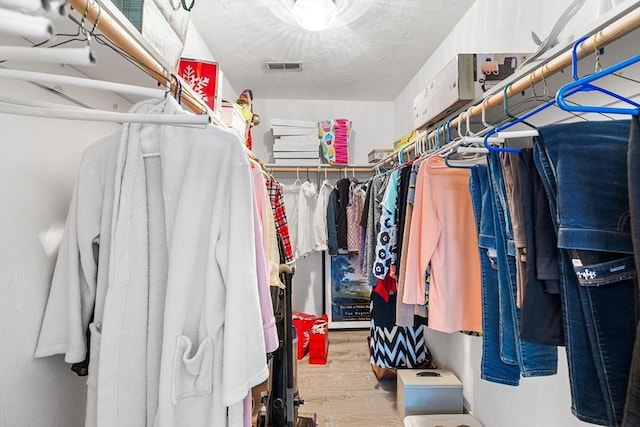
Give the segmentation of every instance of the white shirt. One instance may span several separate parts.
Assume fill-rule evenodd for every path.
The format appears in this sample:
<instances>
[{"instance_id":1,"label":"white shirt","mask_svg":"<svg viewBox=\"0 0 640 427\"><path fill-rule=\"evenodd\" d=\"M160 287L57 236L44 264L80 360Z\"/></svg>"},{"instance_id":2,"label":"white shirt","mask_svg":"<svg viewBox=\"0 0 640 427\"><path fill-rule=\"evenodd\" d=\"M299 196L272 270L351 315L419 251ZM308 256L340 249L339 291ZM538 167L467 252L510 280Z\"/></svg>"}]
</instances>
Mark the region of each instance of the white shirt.
<instances>
[{"instance_id":1,"label":"white shirt","mask_svg":"<svg viewBox=\"0 0 640 427\"><path fill-rule=\"evenodd\" d=\"M313 227L313 220L317 202L317 193L315 184L309 181L305 181L300 187L298 202L297 240L296 257L304 257L315 250L315 241Z\"/></svg>"},{"instance_id":2,"label":"white shirt","mask_svg":"<svg viewBox=\"0 0 640 427\"><path fill-rule=\"evenodd\" d=\"M313 218L313 227L315 250L318 251L323 251L327 250L327 219L326 215L328 199L333 187L329 181L325 179L318 193L317 203Z\"/></svg>"},{"instance_id":3,"label":"white shirt","mask_svg":"<svg viewBox=\"0 0 640 427\"><path fill-rule=\"evenodd\" d=\"M298 200L300 189L300 181L296 180L291 186L285 186L283 195L287 216L291 246L294 254L295 255L297 251L297 240L298 208Z\"/></svg>"}]
</instances>

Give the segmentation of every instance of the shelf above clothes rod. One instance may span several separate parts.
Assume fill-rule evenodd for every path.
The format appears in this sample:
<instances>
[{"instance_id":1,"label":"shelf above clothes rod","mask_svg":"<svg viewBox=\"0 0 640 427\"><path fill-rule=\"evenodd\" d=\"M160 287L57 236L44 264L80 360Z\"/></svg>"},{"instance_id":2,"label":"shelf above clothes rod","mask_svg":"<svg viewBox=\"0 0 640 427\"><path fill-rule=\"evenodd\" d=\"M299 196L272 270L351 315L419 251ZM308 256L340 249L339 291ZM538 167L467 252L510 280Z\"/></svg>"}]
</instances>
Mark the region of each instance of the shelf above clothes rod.
<instances>
[{"instance_id":1,"label":"shelf above clothes rod","mask_svg":"<svg viewBox=\"0 0 640 427\"><path fill-rule=\"evenodd\" d=\"M627 9L625 13L612 22L597 31L580 45L577 51L577 57L581 59L594 52L595 47L601 48L617 40L640 27L640 9L637 4ZM521 76L511 83L506 92L507 99L520 93L538 83L561 71L572 64L572 45L570 44L562 53L548 60L529 72ZM450 127L455 128L461 120L467 121L467 116L472 117L480 116L482 112L482 102L473 106L450 121ZM503 105L505 94L501 91L490 96L483 101L485 110ZM379 162L380 167L394 162L397 158L399 149ZM401 148L405 154L411 152L415 149L416 141ZM425 137L430 138L435 136L438 126L436 130L429 132Z\"/></svg>"}]
</instances>

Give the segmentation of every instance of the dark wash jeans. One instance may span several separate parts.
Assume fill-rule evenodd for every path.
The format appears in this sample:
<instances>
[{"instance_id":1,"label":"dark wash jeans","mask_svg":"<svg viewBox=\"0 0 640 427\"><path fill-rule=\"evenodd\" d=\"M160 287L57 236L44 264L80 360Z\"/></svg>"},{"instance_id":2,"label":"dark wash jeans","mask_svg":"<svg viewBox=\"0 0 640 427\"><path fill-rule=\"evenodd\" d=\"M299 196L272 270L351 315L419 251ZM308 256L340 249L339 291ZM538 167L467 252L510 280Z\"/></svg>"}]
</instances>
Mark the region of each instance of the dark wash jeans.
<instances>
[{"instance_id":1,"label":"dark wash jeans","mask_svg":"<svg viewBox=\"0 0 640 427\"><path fill-rule=\"evenodd\" d=\"M535 138L535 162L546 189L558 237L560 252L560 284L572 399L572 410L579 419L592 423L615 426L621 425L627 388L633 343L635 338L634 291L635 270L629 220L629 203L627 187L627 152L629 129L629 121L609 121L605 122L583 122L548 126L538 129L540 135Z\"/></svg>"},{"instance_id":2,"label":"dark wash jeans","mask_svg":"<svg viewBox=\"0 0 640 427\"><path fill-rule=\"evenodd\" d=\"M487 165L475 165L471 170L470 181L470 188L478 235L479 250L482 284L482 318L483 325L481 371L481 379L501 384L518 386L520 377L520 370L517 365L505 363L500 356L500 335L501 323L500 319L498 278L492 194L490 185Z\"/></svg>"},{"instance_id":3,"label":"dark wash jeans","mask_svg":"<svg viewBox=\"0 0 640 427\"><path fill-rule=\"evenodd\" d=\"M517 287L516 280L516 264L515 257L510 254L509 248L513 243L513 237L506 195L501 162L498 153L487 154L490 182L492 188L494 221L498 270L499 297L501 314L500 318L501 338L501 358L507 363L517 364L523 377L554 375L557 371L557 350L555 346L545 345L524 341L520 337L521 309L516 306Z\"/></svg>"},{"instance_id":4,"label":"dark wash jeans","mask_svg":"<svg viewBox=\"0 0 640 427\"><path fill-rule=\"evenodd\" d=\"M640 117L636 116L631 119L631 130L629 139L628 156L628 178L632 236L637 274L636 279L638 287L636 297L640 295ZM636 325L636 336L626 402L623 427L633 427L640 426L640 324ZM636 316L639 312L638 301L636 298Z\"/></svg>"}]
</instances>

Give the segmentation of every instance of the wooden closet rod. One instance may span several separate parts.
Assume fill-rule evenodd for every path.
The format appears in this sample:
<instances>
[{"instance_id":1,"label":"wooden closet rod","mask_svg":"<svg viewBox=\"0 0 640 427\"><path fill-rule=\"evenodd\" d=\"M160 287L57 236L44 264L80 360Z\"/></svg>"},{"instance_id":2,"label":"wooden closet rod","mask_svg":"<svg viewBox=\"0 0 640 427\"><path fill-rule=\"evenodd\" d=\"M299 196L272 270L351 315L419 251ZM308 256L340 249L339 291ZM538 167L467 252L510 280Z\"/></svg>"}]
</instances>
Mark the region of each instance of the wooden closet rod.
<instances>
[{"instance_id":1,"label":"wooden closet rod","mask_svg":"<svg viewBox=\"0 0 640 427\"><path fill-rule=\"evenodd\" d=\"M640 27L640 9L636 5L635 8L615 21L598 31L579 45L577 51L577 57L581 59L594 52L595 46L599 48L609 44ZM572 64L572 45L566 51L521 77L510 85L507 91L508 98L529 88L548 77L559 72ZM452 120L450 124L451 128L457 127L459 121L466 121L467 115L474 118L482 114L482 103L472 107ZM504 99L502 90L484 100L485 110L502 105ZM397 150L376 165L382 165L392 162L397 159ZM414 150L415 142L404 146L404 152ZM428 137L435 136L436 130L429 132Z\"/></svg>"},{"instance_id":2,"label":"wooden closet rod","mask_svg":"<svg viewBox=\"0 0 640 427\"><path fill-rule=\"evenodd\" d=\"M298 167L292 166L281 166L265 165L265 167L269 172L274 173L282 172L283 173L310 172L335 172L344 173L345 171L349 173L372 173L372 166L351 166L329 165L307 166L302 166Z\"/></svg>"},{"instance_id":3,"label":"wooden closet rod","mask_svg":"<svg viewBox=\"0 0 640 427\"><path fill-rule=\"evenodd\" d=\"M171 74L163 63L145 48L139 40L123 28L121 24L108 13L107 8L97 0L67 0L68 4L72 7L82 16L86 15L85 20L94 25L105 37L140 64L145 72L160 83L174 90L176 85L171 80ZM181 103L195 114L207 114L215 125L226 128L228 127L215 116L213 112L183 80L182 85L183 98Z\"/></svg>"}]
</instances>

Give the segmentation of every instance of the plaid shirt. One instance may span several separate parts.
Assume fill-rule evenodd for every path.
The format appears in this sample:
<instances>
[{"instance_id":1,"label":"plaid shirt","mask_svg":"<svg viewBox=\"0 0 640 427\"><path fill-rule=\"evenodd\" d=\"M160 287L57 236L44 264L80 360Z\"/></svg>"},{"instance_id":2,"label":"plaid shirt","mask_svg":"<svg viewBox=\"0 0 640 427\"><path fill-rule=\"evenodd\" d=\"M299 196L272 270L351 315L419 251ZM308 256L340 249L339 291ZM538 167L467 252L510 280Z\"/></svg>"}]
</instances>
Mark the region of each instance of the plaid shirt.
<instances>
[{"instance_id":1,"label":"plaid shirt","mask_svg":"<svg viewBox=\"0 0 640 427\"><path fill-rule=\"evenodd\" d=\"M282 184L274 180L266 180L266 184L268 191L273 212L277 232L281 237L284 244L286 264L290 264L296 262L290 240L290 237L283 195L283 188Z\"/></svg>"}]
</instances>

